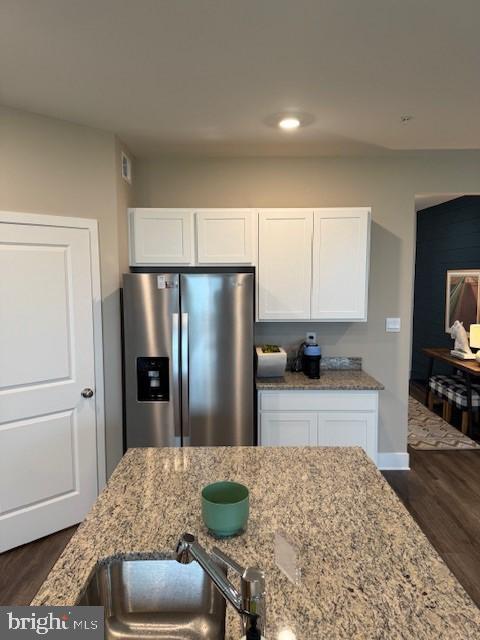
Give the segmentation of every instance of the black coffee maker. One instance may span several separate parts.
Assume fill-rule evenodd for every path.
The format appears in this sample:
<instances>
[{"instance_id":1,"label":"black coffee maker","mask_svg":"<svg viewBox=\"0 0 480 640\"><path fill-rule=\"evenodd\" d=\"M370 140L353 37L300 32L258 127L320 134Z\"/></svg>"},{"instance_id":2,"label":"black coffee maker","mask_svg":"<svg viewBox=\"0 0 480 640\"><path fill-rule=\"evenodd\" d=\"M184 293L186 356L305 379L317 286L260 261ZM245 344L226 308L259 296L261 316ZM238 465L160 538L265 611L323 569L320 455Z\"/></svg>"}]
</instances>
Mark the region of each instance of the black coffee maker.
<instances>
[{"instance_id":1,"label":"black coffee maker","mask_svg":"<svg viewBox=\"0 0 480 640\"><path fill-rule=\"evenodd\" d=\"M300 346L297 356L292 365L292 371L297 371L295 372L303 371L306 376L312 379L320 379L321 348L316 344L308 344L304 342Z\"/></svg>"},{"instance_id":2,"label":"black coffee maker","mask_svg":"<svg viewBox=\"0 0 480 640\"><path fill-rule=\"evenodd\" d=\"M321 350L319 346L315 344L309 344L304 347L302 359L302 365L303 371L307 377L312 379L316 379L320 378L320 372Z\"/></svg>"}]
</instances>

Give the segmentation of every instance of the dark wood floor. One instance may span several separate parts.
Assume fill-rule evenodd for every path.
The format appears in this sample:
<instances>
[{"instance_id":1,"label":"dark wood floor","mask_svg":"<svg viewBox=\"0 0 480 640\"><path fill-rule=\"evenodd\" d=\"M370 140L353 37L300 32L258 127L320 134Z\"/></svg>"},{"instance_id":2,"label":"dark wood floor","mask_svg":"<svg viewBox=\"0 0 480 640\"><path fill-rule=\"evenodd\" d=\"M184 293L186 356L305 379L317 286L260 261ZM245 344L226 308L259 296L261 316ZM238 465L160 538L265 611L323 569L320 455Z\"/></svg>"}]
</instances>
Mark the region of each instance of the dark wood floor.
<instances>
[{"instance_id":1,"label":"dark wood floor","mask_svg":"<svg viewBox=\"0 0 480 640\"><path fill-rule=\"evenodd\" d=\"M410 450L412 471L394 471L384 472L385 477L442 558L479 607L480 605L480 452L468 451L453 451L439 452ZM73 534L75 526L48 537L0 555L0 604L28 604L47 575L50 569Z\"/></svg>"},{"instance_id":2,"label":"dark wood floor","mask_svg":"<svg viewBox=\"0 0 480 640\"><path fill-rule=\"evenodd\" d=\"M74 526L33 542L16 548L0 555L0 605L24 605L29 604L75 531L78 527Z\"/></svg>"},{"instance_id":3,"label":"dark wood floor","mask_svg":"<svg viewBox=\"0 0 480 640\"><path fill-rule=\"evenodd\" d=\"M411 471L387 471L382 473L385 477L444 561L475 602L480 608L480 451L420 451L410 449Z\"/></svg>"}]
</instances>

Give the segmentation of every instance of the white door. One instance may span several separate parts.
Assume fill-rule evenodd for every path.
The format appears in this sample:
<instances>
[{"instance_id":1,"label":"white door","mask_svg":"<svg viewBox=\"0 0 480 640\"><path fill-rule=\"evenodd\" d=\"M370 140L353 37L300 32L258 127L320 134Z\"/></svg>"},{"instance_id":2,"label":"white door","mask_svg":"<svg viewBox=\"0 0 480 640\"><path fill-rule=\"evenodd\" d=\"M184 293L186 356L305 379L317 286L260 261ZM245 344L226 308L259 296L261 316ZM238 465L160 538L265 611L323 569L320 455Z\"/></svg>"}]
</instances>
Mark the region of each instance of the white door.
<instances>
[{"instance_id":1,"label":"white door","mask_svg":"<svg viewBox=\"0 0 480 640\"><path fill-rule=\"evenodd\" d=\"M195 263L193 228L193 210L187 209L169 209L137 208L129 210L130 253L130 262L131 266L154 265L190 265Z\"/></svg>"},{"instance_id":2,"label":"white door","mask_svg":"<svg viewBox=\"0 0 480 640\"><path fill-rule=\"evenodd\" d=\"M259 212L259 248L258 271L258 320L297 320L310 318L311 276L313 210L297 209L267 209Z\"/></svg>"},{"instance_id":3,"label":"white door","mask_svg":"<svg viewBox=\"0 0 480 640\"><path fill-rule=\"evenodd\" d=\"M315 210L314 217L312 296L312 319L328 321L336 320L355 321L367 321L370 210L366 208L334 208Z\"/></svg>"},{"instance_id":4,"label":"white door","mask_svg":"<svg viewBox=\"0 0 480 640\"><path fill-rule=\"evenodd\" d=\"M197 212L196 216L197 226L197 258L198 264L208 265L223 264L251 265L255 264L256 230L256 211L249 209L205 209Z\"/></svg>"},{"instance_id":5,"label":"white door","mask_svg":"<svg viewBox=\"0 0 480 640\"><path fill-rule=\"evenodd\" d=\"M6 218L0 213L0 552L82 521L98 493L97 468L96 396L84 397L81 392L87 388L95 392L94 326L94 297L92 291L92 253L96 249L89 229L4 222Z\"/></svg>"},{"instance_id":6,"label":"white door","mask_svg":"<svg viewBox=\"0 0 480 640\"><path fill-rule=\"evenodd\" d=\"M376 462L377 440L377 429L376 414L372 412L323 411L318 413L318 442L319 446L329 446L346 447L355 446L362 447L375 463Z\"/></svg>"},{"instance_id":7,"label":"white door","mask_svg":"<svg viewBox=\"0 0 480 640\"><path fill-rule=\"evenodd\" d=\"M317 414L308 412L288 412L280 411L278 412L262 412L260 415L260 445L265 446L317 446Z\"/></svg>"}]
</instances>

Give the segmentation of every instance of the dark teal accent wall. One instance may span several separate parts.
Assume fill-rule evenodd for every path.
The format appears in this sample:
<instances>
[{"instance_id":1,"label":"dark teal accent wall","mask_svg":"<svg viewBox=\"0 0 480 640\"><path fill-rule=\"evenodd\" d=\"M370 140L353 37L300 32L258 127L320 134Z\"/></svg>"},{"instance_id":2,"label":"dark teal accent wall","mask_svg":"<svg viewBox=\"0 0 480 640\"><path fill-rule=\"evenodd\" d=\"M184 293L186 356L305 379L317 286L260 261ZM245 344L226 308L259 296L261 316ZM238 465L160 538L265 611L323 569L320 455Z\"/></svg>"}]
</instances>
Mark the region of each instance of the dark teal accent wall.
<instances>
[{"instance_id":1,"label":"dark teal accent wall","mask_svg":"<svg viewBox=\"0 0 480 640\"><path fill-rule=\"evenodd\" d=\"M446 272L450 269L480 269L480 196L464 196L451 201L419 211L417 217L417 231L413 327L412 379L426 379L428 370L428 360L421 352L422 347L453 347L453 341L445 331L445 314ZM436 363L435 372L450 371Z\"/></svg>"}]
</instances>

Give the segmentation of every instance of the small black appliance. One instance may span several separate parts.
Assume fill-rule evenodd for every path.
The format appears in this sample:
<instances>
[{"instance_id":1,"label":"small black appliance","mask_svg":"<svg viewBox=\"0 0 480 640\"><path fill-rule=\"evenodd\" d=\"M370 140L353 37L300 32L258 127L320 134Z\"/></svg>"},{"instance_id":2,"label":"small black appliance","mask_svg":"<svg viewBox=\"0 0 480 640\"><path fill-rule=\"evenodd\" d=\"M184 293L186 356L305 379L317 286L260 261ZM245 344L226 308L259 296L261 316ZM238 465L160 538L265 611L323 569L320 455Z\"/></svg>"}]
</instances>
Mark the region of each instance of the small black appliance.
<instances>
[{"instance_id":1,"label":"small black appliance","mask_svg":"<svg viewBox=\"0 0 480 640\"><path fill-rule=\"evenodd\" d=\"M303 342L300 346L297 355L292 364L291 370L295 372L303 371L306 376L312 379L316 379L320 378L321 348L315 343L309 343Z\"/></svg>"},{"instance_id":2,"label":"small black appliance","mask_svg":"<svg viewBox=\"0 0 480 640\"><path fill-rule=\"evenodd\" d=\"M315 344L307 344L304 348L303 352L302 361L302 365L303 371L307 377L312 379L316 379L320 378L320 372L321 350L319 346Z\"/></svg>"}]
</instances>

